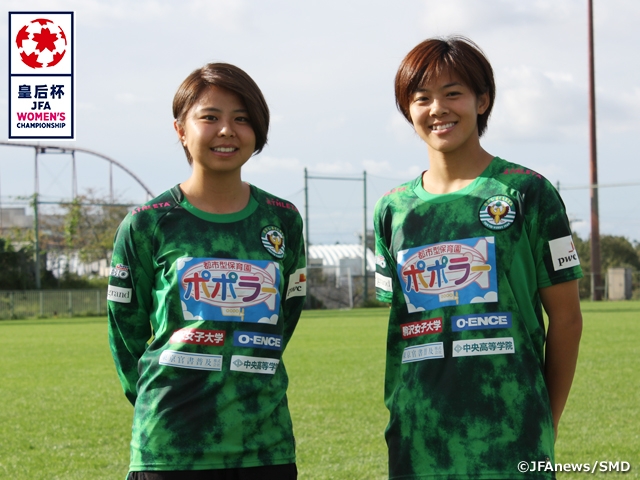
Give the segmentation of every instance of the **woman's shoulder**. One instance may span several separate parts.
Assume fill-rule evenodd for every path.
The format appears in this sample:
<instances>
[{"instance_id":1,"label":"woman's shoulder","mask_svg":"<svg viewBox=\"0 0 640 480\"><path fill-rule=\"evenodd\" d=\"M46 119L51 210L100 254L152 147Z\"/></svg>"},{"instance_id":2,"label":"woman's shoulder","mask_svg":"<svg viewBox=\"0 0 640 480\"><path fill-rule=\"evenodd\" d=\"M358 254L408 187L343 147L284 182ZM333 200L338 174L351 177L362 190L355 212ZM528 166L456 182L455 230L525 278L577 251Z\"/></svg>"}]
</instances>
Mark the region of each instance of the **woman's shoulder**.
<instances>
[{"instance_id":1,"label":"woman's shoulder","mask_svg":"<svg viewBox=\"0 0 640 480\"><path fill-rule=\"evenodd\" d=\"M178 186L169 189L152 199L142 204L132 208L123 220L122 224L128 224L137 229L145 227L152 223L155 224L159 218L163 216L178 205L181 200L180 196L181 192Z\"/></svg>"},{"instance_id":2,"label":"woman's shoulder","mask_svg":"<svg viewBox=\"0 0 640 480\"><path fill-rule=\"evenodd\" d=\"M251 185L251 194L257 202L259 206L275 212L279 215L283 215L301 218L299 210L293 202L268 192L252 184Z\"/></svg>"},{"instance_id":3,"label":"woman's shoulder","mask_svg":"<svg viewBox=\"0 0 640 480\"><path fill-rule=\"evenodd\" d=\"M490 176L503 183L507 184L512 187L518 189L525 189L532 187L551 186L551 183L538 171L531 168L496 157L492 166L492 171Z\"/></svg>"},{"instance_id":4,"label":"woman's shoulder","mask_svg":"<svg viewBox=\"0 0 640 480\"><path fill-rule=\"evenodd\" d=\"M415 198L415 190L422 177L422 173L418 177L397 186L388 191L378 199L375 209L378 212L385 209L394 204L402 203L406 200Z\"/></svg>"},{"instance_id":5,"label":"woman's shoulder","mask_svg":"<svg viewBox=\"0 0 640 480\"><path fill-rule=\"evenodd\" d=\"M517 163L511 162L499 157L495 157L495 161L494 172L504 175L521 175L530 176L534 178L541 179L545 178L542 175L542 174L531 168L522 165Z\"/></svg>"}]
</instances>

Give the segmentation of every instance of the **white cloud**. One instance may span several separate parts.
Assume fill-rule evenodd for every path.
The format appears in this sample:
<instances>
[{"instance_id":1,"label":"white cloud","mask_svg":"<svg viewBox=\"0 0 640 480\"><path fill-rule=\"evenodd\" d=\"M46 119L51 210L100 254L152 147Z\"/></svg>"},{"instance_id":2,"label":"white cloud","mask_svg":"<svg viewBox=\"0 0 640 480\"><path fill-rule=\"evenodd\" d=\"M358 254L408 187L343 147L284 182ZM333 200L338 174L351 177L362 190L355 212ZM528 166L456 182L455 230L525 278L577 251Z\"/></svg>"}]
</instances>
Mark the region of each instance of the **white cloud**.
<instances>
[{"instance_id":1,"label":"white cloud","mask_svg":"<svg viewBox=\"0 0 640 480\"><path fill-rule=\"evenodd\" d=\"M499 73L500 86L487 133L487 138L505 141L539 140L548 141L566 140L570 138L583 138L586 133L586 107L587 95L585 89L573 81L571 73L565 72L544 72L528 66L501 69Z\"/></svg>"},{"instance_id":2,"label":"white cloud","mask_svg":"<svg viewBox=\"0 0 640 480\"><path fill-rule=\"evenodd\" d=\"M409 297L405 294L404 295L405 301L407 305L408 312L411 313L420 312L426 310L422 307L415 307L410 301Z\"/></svg>"},{"instance_id":3,"label":"white cloud","mask_svg":"<svg viewBox=\"0 0 640 480\"><path fill-rule=\"evenodd\" d=\"M303 168L300 162L297 158L278 158L265 155L259 155L252 158L244 165L243 170L244 172L252 174L261 173L279 173L295 171L299 171Z\"/></svg>"},{"instance_id":4,"label":"white cloud","mask_svg":"<svg viewBox=\"0 0 640 480\"><path fill-rule=\"evenodd\" d=\"M279 315L275 314L270 317L264 317L258 320L258 323L266 323L276 325L278 321L278 316Z\"/></svg>"},{"instance_id":5,"label":"white cloud","mask_svg":"<svg viewBox=\"0 0 640 480\"><path fill-rule=\"evenodd\" d=\"M474 297L471 301L470 303L484 303L497 302L498 298L497 292L496 291L492 291L487 293L484 297Z\"/></svg>"},{"instance_id":6,"label":"white cloud","mask_svg":"<svg viewBox=\"0 0 640 480\"><path fill-rule=\"evenodd\" d=\"M397 111L393 111L388 118L386 130L391 133L396 140L401 143L420 140L413 127L404 117L404 116Z\"/></svg>"},{"instance_id":7,"label":"white cloud","mask_svg":"<svg viewBox=\"0 0 640 480\"><path fill-rule=\"evenodd\" d=\"M116 93L114 96L115 100L119 103L130 105L149 102L151 100L132 93L122 93Z\"/></svg>"}]
</instances>

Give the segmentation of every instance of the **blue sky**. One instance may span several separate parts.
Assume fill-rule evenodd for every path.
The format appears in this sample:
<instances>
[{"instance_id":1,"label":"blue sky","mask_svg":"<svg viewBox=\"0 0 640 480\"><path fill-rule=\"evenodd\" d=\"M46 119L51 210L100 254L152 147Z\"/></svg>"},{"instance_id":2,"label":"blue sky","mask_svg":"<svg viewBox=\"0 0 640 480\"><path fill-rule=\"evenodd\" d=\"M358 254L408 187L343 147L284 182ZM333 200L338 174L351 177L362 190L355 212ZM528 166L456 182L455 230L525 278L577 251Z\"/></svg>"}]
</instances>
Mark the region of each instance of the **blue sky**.
<instances>
[{"instance_id":1,"label":"blue sky","mask_svg":"<svg viewBox=\"0 0 640 480\"><path fill-rule=\"evenodd\" d=\"M428 169L427 149L395 108L392 82L401 58L419 41L432 36L464 34L481 46L493 64L497 82L497 101L482 145L491 153L540 172L559 187L575 230L585 238L589 232L588 159L587 0L482 0L320 1L264 0L108 1L96 0L5 0L6 11L75 11L76 29L77 140L74 145L104 153L129 167L157 194L189 177L189 168L172 127L171 102L179 83L194 69L212 60L233 63L247 71L259 84L271 108L272 122L268 146L245 166L244 179L304 207L303 169L307 167L311 175L360 177L366 169L369 228L375 201L386 191ZM594 0L599 181L612 186L600 189L601 232L640 241L640 213L637 198L640 191L640 165L636 158L635 140L640 133L640 31L640 3L633 0ZM362 182L311 180L309 190L311 243L356 243L362 230ZM33 192L33 150L0 146L0 195L4 206ZM45 155L40 166L40 191L47 200L70 197L71 159L63 155ZM79 189L107 192L107 169L104 161L78 154ZM124 174L115 174L117 198L130 202L145 202L144 191ZM0 63L0 139L7 140L7 60ZM0 17L0 51L8 51L8 16Z\"/></svg>"}]
</instances>

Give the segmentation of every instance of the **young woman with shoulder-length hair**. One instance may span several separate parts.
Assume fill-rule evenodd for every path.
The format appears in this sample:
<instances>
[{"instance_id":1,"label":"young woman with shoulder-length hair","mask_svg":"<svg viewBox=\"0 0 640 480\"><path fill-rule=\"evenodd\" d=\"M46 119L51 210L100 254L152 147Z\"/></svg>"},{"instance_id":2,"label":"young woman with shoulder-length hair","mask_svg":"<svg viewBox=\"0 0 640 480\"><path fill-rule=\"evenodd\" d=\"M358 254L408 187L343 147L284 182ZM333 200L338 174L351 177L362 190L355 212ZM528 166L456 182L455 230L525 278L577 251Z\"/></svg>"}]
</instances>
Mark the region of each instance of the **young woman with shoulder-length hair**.
<instances>
[{"instance_id":1,"label":"young woman with shoulder-length hair","mask_svg":"<svg viewBox=\"0 0 640 480\"><path fill-rule=\"evenodd\" d=\"M288 376L281 358L299 319L305 297L305 260L301 218L294 205L241 180L242 166L266 146L270 112L259 88L244 71L230 64L213 63L194 71L180 86L173 101L174 127L192 168L192 176L126 216L116 234L108 292L109 340L119 377L127 399L134 405L129 480L252 480L296 478L295 445L286 394Z\"/></svg>"},{"instance_id":2,"label":"young woman with shoulder-length hair","mask_svg":"<svg viewBox=\"0 0 640 480\"><path fill-rule=\"evenodd\" d=\"M492 66L477 45L463 37L425 40L408 53L397 71L395 86L397 106L427 147L429 168L418 177L394 189L378 201L375 212L377 266L376 283L377 298L391 304L388 334L385 399L391 417L386 431L391 479L509 479L554 478L554 472L536 470L540 462L554 462L554 440L574 376L582 325L577 283L582 274L563 203L555 188L537 172L487 153L479 141L485 131L496 94ZM543 308L550 317L545 331Z\"/></svg>"}]
</instances>

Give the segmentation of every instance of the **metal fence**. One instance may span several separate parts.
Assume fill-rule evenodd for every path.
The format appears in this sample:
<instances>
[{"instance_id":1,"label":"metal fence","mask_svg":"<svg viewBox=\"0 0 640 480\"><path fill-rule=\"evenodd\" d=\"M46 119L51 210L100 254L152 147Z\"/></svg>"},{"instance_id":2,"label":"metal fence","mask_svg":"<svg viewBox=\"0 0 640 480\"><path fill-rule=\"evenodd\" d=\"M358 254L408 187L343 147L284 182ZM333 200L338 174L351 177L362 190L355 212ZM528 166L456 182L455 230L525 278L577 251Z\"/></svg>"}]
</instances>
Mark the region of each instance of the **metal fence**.
<instances>
[{"instance_id":1,"label":"metal fence","mask_svg":"<svg viewBox=\"0 0 640 480\"><path fill-rule=\"evenodd\" d=\"M343 309L363 306L364 296L364 278L360 275L352 275L350 268L307 266L307 290L306 309ZM375 300L374 274L369 273L367 280L367 304Z\"/></svg>"},{"instance_id":2,"label":"metal fence","mask_svg":"<svg viewBox=\"0 0 640 480\"><path fill-rule=\"evenodd\" d=\"M94 289L92 290L42 290L20 291L0 291L0 320L41 317L62 317L106 315L107 289Z\"/></svg>"}]
</instances>

